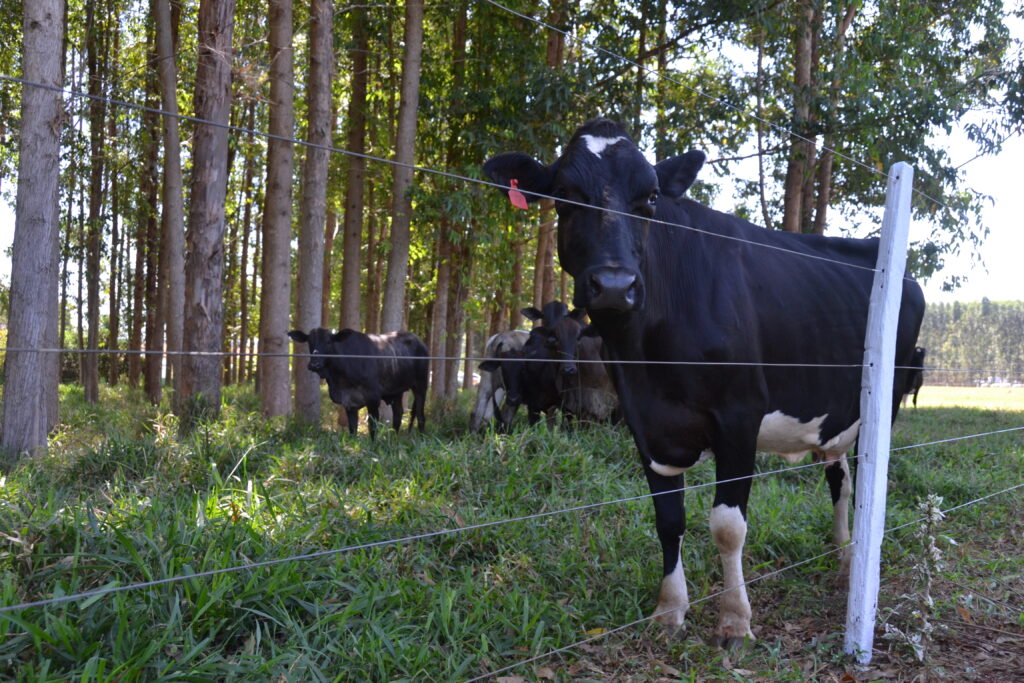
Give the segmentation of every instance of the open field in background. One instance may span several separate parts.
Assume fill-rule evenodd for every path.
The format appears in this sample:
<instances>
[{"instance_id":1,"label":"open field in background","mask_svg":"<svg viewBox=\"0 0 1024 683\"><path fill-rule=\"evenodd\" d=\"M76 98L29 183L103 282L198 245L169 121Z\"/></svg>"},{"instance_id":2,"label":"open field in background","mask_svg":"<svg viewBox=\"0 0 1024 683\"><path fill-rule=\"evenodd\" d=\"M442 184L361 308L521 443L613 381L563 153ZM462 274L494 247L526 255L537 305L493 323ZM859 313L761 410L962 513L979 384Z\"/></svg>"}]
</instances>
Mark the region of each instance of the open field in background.
<instances>
[{"instance_id":1,"label":"open field in background","mask_svg":"<svg viewBox=\"0 0 1024 683\"><path fill-rule=\"evenodd\" d=\"M378 443L259 416L249 387L230 388L221 419L181 438L172 415L146 406L140 394L104 387L100 406L86 405L78 388L62 388L62 422L48 458L36 463L2 464L0 492L0 605L369 543L644 494L647 488L626 430L601 426L574 431L521 426L509 436L464 434L470 398L446 413L430 411L426 436L384 432ZM655 604L661 563L650 500L643 499L532 520L0 614L0 680L465 680L603 633L648 615ZM958 543L944 549L949 563L934 579L936 642L922 665L905 645L879 638L873 665L857 668L842 656L846 596L834 586L836 558L828 556L751 585L756 641L731 654L706 646L718 609L712 601L693 605L686 638L671 638L657 625L641 624L501 674L515 680L605 681L1011 680L1024 670L1024 496L1019 489L951 513L939 531ZM917 519L916 499L934 491L947 509L1024 481L1024 431L897 451L891 465L890 527ZM753 485L745 566L749 580L826 551L831 522L828 488L816 467L759 478ZM1024 426L1024 390L924 386L918 408L902 411L893 433L895 447ZM909 528L895 532L883 547L881 619L907 630L923 545ZM689 527L683 553L693 602L720 587L719 564L706 526L712 487L687 493ZM714 471L706 464L690 472L688 484L708 483ZM783 468L780 458L758 456L761 472Z\"/></svg>"},{"instance_id":2,"label":"open field in background","mask_svg":"<svg viewBox=\"0 0 1024 683\"><path fill-rule=\"evenodd\" d=\"M1002 411L1024 412L1024 387L973 387L931 386L927 384L920 391L918 399L918 408L943 407L960 407ZM908 405L912 411L912 405Z\"/></svg>"}]
</instances>

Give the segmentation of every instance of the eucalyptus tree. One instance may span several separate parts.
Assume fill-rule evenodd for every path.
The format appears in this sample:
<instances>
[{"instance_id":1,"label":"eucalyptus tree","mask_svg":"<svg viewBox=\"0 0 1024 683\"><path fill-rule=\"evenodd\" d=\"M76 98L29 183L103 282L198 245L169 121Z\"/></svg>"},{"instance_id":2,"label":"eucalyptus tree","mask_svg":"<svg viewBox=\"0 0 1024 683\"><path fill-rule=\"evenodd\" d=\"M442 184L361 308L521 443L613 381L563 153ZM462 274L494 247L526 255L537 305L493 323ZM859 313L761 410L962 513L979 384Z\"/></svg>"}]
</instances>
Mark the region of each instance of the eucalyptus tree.
<instances>
[{"instance_id":1,"label":"eucalyptus tree","mask_svg":"<svg viewBox=\"0 0 1024 683\"><path fill-rule=\"evenodd\" d=\"M191 426L197 418L219 413L221 390L220 360L215 354L221 350L223 322L224 216L228 157L228 136L232 43L235 0L201 0L198 15L199 48L195 89L195 110L198 121L195 130L187 241L184 351L188 352L182 363L180 408L186 428Z\"/></svg>"},{"instance_id":2,"label":"eucalyptus tree","mask_svg":"<svg viewBox=\"0 0 1024 683\"><path fill-rule=\"evenodd\" d=\"M38 83L45 87L22 86L18 182L7 344L14 349L52 349L57 347L59 236L58 184L59 176L59 131L63 114L59 89L63 84L61 46L65 22L63 0L39 0L23 4L23 72L26 83ZM55 354L9 351L7 355L1 444L4 450L40 454L45 452L48 432L56 424L59 356Z\"/></svg>"},{"instance_id":3,"label":"eucalyptus tree","mask_svg":"<svg viewBox=\"0 0 1024 683\"><path fill-rule=\"evenodd\" d=\"M290 249L292 202L293 146L290 141L294 133L294 111L292 11L292 0L271 0L269 11L269 130L271 137L267 143L266 182L262 226L263 244L262 281L260 297L259 390L262 411L269 416L289 414L291 407L289 367L288 357L280 355L289 348L284 333L288 330L291 284L291 253Z\"/></svg>"},{"instance_id":4,"label":"eucalyptus tree","mask_svg":"<svg viewBox=\"0 0 1024 683\"><path fill-rule=\"evenodd\" d=\"M423 43L423 0L405 0L404 49L402 65L402 78L394 153L393 181L391 193L392 209L389 256L380 327L383 332L398 330L403 326L405 307L405 290L409 260L410 226L412 210L409 191L412 184L417 115L420 86L420 74Z\"/></svg>"},{"instance_id":5,"label":"eucalyptus tree","mask_svg":"<svg viewBox=\"0 0 1024 683\"><path fill-rule=\"evenodd\" d=\"M333 9L331 0L313 0L310 7L309 64L307 88L307 141L311 144L306 148L302 174L302 188L297 269L295 327L306 331L322 326L322 268L324 257L324 231L326 220L326 197L332 110L330 84L333 71ZM320 423L320 377L307 369L307 363L300 357L293 365L296 416L311 423Z\"/></svg>"}]
</instances>

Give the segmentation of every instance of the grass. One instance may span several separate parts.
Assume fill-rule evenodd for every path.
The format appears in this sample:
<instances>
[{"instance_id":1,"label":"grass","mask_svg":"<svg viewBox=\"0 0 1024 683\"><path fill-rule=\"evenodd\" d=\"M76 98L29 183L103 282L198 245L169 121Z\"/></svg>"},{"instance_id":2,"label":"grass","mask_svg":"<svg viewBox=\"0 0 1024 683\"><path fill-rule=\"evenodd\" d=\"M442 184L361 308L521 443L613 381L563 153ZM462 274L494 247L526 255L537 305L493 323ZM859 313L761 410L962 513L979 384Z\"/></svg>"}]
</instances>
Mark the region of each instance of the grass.
<instances>
[{"instance_id":1,"label":"grass","mask_svg":"<svg viewBox=\"0 0 1024 683\"><path fill-rule=\"evenodd\" d=\"M174 417L147 404L140 393L103 387L100 405L87 405L79 388L62 388L62 421L45 459L8 466L0 483L0 606L373 543L645 494L645 486L628 433L604 426L566 432L541 425L504 434L465 435L469 396L455 410L430 413L426 436L381 430L377 443L339 433L328 403L321 427L259 418L249 388L230 388L220 418L181 438ZM437 680L467 680L640 619L654 608L661 561L648 499L485 528L371 547L0 614L0 680ZM727 654L701 643L714 627L716 604L695 604L688 618L690 638L673 638L647 622L505 673L531 680L803 680L873 673L858 671L841 655L846 597L833 586L835 559L827 557L755 584L750 588L757 642ZM1002 632L1001 656L989 662L972 651L969 665L994 677L1024 642L1020 490L951 513L944 531L959 541L953 566L941 576L940 616ZM1024 448L1018 432L900 451L892 457L889 526L915 519L915 498L935 491L952 507L1024 480ZM815 467L762 478L754 483L745 567L748 579L824 551L832 523L827 485ZM1024 391L924 387L917 408L904 411L893 433L896 447L1024 425ZM692 601L717 590L721 576L706 524L712 487L687 493L689 527L684 553ZM885 542L881 608L895 606L911 588L908 569L919 551L908 528ZM966 676L968 664L939 660L924 669L884 642L877 670L911 678L924 671ZM691 472L688 483L707 482L713 473L707 464ZM760 469L779 469L781 460L759 456Z\"/></svg>"}]
</instances>

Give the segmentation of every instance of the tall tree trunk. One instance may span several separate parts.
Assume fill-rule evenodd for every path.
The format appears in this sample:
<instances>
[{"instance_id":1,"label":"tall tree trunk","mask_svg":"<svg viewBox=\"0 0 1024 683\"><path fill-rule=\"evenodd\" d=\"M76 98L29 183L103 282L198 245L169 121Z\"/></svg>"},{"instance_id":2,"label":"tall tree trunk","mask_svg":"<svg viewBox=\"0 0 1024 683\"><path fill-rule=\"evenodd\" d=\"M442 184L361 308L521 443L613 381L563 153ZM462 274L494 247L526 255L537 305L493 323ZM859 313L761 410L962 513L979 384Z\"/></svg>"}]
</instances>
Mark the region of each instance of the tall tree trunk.
<instances>
[{"instance_id":1,"label":"tall tree trunk","mask_svg":"<svg viewBox=\"0 0 1024 683\"><path fill-rule=\"evenodd\" d=\"M219 412L221 387L218 356L222 337L223 315L223 290L224 209L227 182L228 132L226 128L229 118L233 19L235 0L201 0L198 21L199 45L194 102L197 118L214 124L197 123L194 136L193 166L187 242L184 351L213 353L215 355L187 355L176 378L182 388L180 408L186 430L206 416L216 416Z\"/></svg>"},{"instance_id":2,"label":"tall tree trunk","mask_svg":"<svg viewBox=\"0 0 1024 683\"><path fill-rule=\"evenodd\" d=\"M832 72L829 90L829 104L821 153L818 161L817 178L817 191L812 232L819 235L824 233L827 219L827 211L831 197L831 186L834 157L834 147L837 143L835 125L835 112L839 104L842 68L842 64L844 56L846 35L859 7L859 0L853 0L846 9L837 27L833 57Z\"/></svg>"},{"instance_id":3,"label":"tall tree trunk","mask_svg":"<svg viewBox=\"0 0 1024 683\"><path fill-rule=\"evenodd\" d=\"M142 333L145 316L143 303L145 291L146 237L146 227L154 208L145 201L141 201L138 206L134 239L135 251L135 260L133 274L132 298L133 302L130 326L129 349L132 353L128 357L128 382L130 387L137 388L142 371L142 358L137 352L142 350ZM151 150L156 144L152 129L144 126L142 137L144 150L142 157L148 161L140 175L139 195L145 199L156 193L151 191L151 174L155 172L155 168L151 168L148 163ZM155 148L151 151L155 158ZM150 120L156 117L150 114Z\"/></svg>"},{"instance_id":4,"label":"tall tree trunk","mask_svg":"<svg viewBox=\"0 0 1024 683\"><path fill-rule=\"evenodd\" d=\"M109 202L111 213L111 230L108 326L107 349L110 353L108 357L109 362L107 380L110 386L116 385L120 375L120 356L114 352L119 346L121 298L122 294L121 281L123 275L125 254L121 254L122 244L120 225L119 179L120 169L116 169L108 162L107 172L110 185ZM120 32L112 31L113 46L105 60L108 65L105 69L109 81L116 83L120 79L117 72L120 50ZM108 117L108 138L116 149L118 137L116 112L111 111Z\"/></svg>"},{"instance_id":5,"label":"tall tree trunk","mask_svg":"<svg viewBox=\"0 0 1024 683\"><path fill-rule=\"evenodd\" d=\"M160 285L164 292L164 320L166 324L167 351L171 352L166 362L174 379L174 401L176 410L181 410L177 403L181 393L182 357L176 353L184 348L185 294L185 249L183 191L180 152L174 47L177 43L176 36L177 22L173 20L169 0L153 0L152 10L155 14L157 53L162 109L169 113L163 117L164 167L162 201L163 209L162 226L165 233L160 256L166 278ZM208 151L195 146L194 160L202 155L209 163ZM200 27L200 52L204 49L204 29ZM197 82L196 112L199 117L199 87ZM207 140L205 132L201 137L197 127L196 146L201 139ZM225 47L230 50L230 25ZM234 0L220 0L230 4L233 12ZM201 2L201 7L220 3ZM193 205L190 215L190 226L195 210ZM212 10L207 6L205 13L208 17ZM193 173L200 167L195 163Z\"/></svg>"},{"instance_id":6,"label":"tall tree trunk","mask_svg":"<svg viewBox=\"0 0 1024 683\"><path fill-rule=\"evenodd\" d=\"M409 261L411 230L411 199L408 194L412 184L413 172L410 166L414 160L415 140L423 40L423 0L406 0L405 11L404 53L403 57L401 95L398 117L394 159L399 165L393 167L391 244L382 310L381 330L385 332L397 330L402 327L405 310L405 290Z\"/></svg>"},{"instance_id":7,"label":"tall tree trunk","mask_svg":"<svg viewBox=\"0 0 1024 683\"><path fill-rule=\"evenodd\" d=\"M292 27L292 0L271 0L269 15L270 100L269 129L272 137L268 142L267 169L262 226L263 243L261 264L262 276L260 303L259 352L257 380L262 412L268 416L288 415L291 411L289 357L282 355L289 349L286 335L289 329L291 288L291 253L290 248L292 204L293 148L290 140L294 134L294 107Z\"/></svg>"},{"instance_id":8,"label":"tall tree trunk","mask_svg":"<svg viewBox=\"0 0 1024 683\"><path fill-rule=\"evenodd\" d=\"M385 229L383 225L378 226L375 212L371 210L368 217L367 233L368 237L367 248L367 270L368 284L366 294L366 332L380 332L380 309L379 302L382 285L382 261L379 244L381 240L378 233L382 233ZM374 208L374 182L370 179L367 183L367 205Z\"/></svg>"},{"instance_id":9,"label":"tall tree trunk","mask_svg":"<svg viewBox=\"0 0 1024 683\"><path fill-rule=\"evenodd\" d=\"M782 229L791 232L801 232L805 185L814 153L814 143L810 141L808 124L810 117L812 62L813 58L813 29L815 21L814 3L810 0L798 0L796 14L796 35L794 41L794 84L793 131L797 135L791 135L791 149L784 186L784 211Z\"/></svg>"},{"instance_id":10,"label":"tall tree trunk","mask_svg":"<svg viewBox=\"0 0 1024 683\"><path fill-rule=\"evenodd\" d=\"M448 306L451 277L451 267L452 245L448 237L449 225L446 217L442 217L440 224L441 235L438 240L436 291L432 312L429 352L433 358L430 363L431 367L431 376L435 379L431 387L431 394L439 398L444 396L444 382L437 380L446 376L446 340L453 332L448 324Z\"/></svg>"},{"instance_id":11,"label":"tall tree trunk","mask_svg":"<svg viewBox=\"0 0 1024 683\"><path fill-rule=\"evenodd\" d=\"M246 381L247 359L245 354L249 338L249 319L250 295L248 275L249 262L250 231L252 220L252 208L255 201L257 192L253 187L253 178L256 164L253 146L253 137L250 133L246 156L246 167L244 183L245 188L243 217L240 230L241 244L241 255L239 279L239 306L240 310L238 350L239 354L236 363L236 381L240 383ZM255 103L251 103L249 110L248 127L253 131L255 124Z\"/></svg>"},{"instance_id":12,"label":"tall tree trunk","mask_svg":"<svg viewBox=\"0 0 1024 683\"><path fill-rule=\"evenodd\" d=\"M521 310L524 306L523 295L523 274L524 240L517 239L514 243L513 248L513 271L510 291L511 295L510 307L509 324L509 329L518 329L522 322L522 317Z\"/></svg>"},{"instance_id":13,"label":"tall tree trunk","mask_svg":"<svg viewBox=\"0 0 1024 683\"><path fill-rule=\"evenodd\" d=\"M8 347L18 349L56 348L59 260L59 133L64 125L60 91L26 86L22 92L18 183L12 261ZM48 432L57 421L58 355L9 351L7 355L1 447L6 451L36 455L45 455ZM61 51L64 23L64 4L62 0L38 0L23 4L23 73L26 81L40 83L54 89L62 87Z\"/></svg>"},{"instance_id":14,"label":"tall tree trunk","mask_svg":"<svg viewBox=\"0 0 1024 683\"><path fill-rule=\"evenodd\" d=\"M103 186L106 107L102 97L104 75L100 67L100 54L103 50L101 43L101 29L97 24L95 3L86 3L86 42L89 102L89 142L90 152L89 213L87 221L86 253L87 327L86 353L82 357L82 378L86 402L95 403L99 401L98 386L99 381L98 360L100 312L100 284L101 270L100 255L103 227Z\"/></svg>"},{"instance_id":15,"label":"tall tree trunk","mask_svg":"<svg viewBox=\"0 0 1024 683\"><path fill-rule=\"evenodd\" d=\"M329 204L326 209L326 218L324 234L324 255L322 269L322 278L321 289L322 295L320 319L322 324L329 325L332 301L331 296L332 267L334 243L337 224L337 213L333 205Z\"/></svg>"},{"instance_id":16,"label":"tall tree trunk","mask_svg":"<svg viewBox=\"0 0 1024 683\"><path fill-rule=\"evenodd\" d=\"M144 221L146 262L145 269L145 347L147 352L144 364L144 387L148 400L154 405L160 405L162 392L162 368L164 361L163 347L164 343L164 306L161 286L165 279L161 273L161 263L167 260L160 257L162 242L160 224L156 211L158 192L158 148L157 139L150 137L146 149L145 159L144 206L141 210L140 221ZM159 124L156 113L143 112L142 117L146 131L156 131Z\"/></svg>"},{"instance_id":17,"label":"tall tree trunk","mask_svg":"<svg viewBox=\"0 0 1024 683\"><path fill-rule=\"evenodd\" d=\"M307 139L313 146L307 147L303 164L300 208L301 212L297 270L296 327L305 331L322 326L322 274L326 209L326 192L329 155L325 147L330 144L331 117L332 35L332 2L328 0L312 0L310 11L309 57L310 63L307 87ZM320 377L308 370L305 358L293 365L296 416L309 423L318 424L320 420ZM296 346L299 352L308 352L308 348Z\"/></svg>"},{"instance_id":18,"label":"tall tree trunk","mask_svg":"<svg viewBox=\"0 0 1024 683\"><path fill-rule=\"evenodd\" d=\"M360 302L361 256L360 252L363 228L365 160L359 155L365 153L366 125L366 108L368 73L368 36L367 15L365 7L357 7L352 10L353 36L351 87L348 110L347 147L355 154L349 155L343 233L343 255L339 328L361 329Z\"/></svg>"}]
</instances>

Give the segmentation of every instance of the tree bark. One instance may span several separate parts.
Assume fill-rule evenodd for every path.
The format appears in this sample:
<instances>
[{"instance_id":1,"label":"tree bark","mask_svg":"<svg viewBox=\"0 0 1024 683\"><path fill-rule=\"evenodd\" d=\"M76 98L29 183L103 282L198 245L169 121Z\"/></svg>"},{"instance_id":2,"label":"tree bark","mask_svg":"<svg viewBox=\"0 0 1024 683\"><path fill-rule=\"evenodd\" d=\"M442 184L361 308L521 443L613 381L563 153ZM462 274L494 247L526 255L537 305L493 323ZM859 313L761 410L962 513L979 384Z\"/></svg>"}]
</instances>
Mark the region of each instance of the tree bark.
<instances>
[{"instance_id":1,"label":"tree bark","mask_svg":"<svg viewBox=\"0 0 1024 683\"><path fill-rule=\"evenodd\" d=\"M161 284L164 301L163 319L166 324L167 362L174 380L173 403L178 411L177 401L181 393L182 357L176 353L184 348L183 341L185 318L185 248L183 194L176 85L177 77L175 65L176 23L172 18L169 0L153 0L152 10L155 15L158 70L161 94L161 106L168 114L163 116L164 170L162 193L162 226L164 233L160 258L166 278ZM199 126L195 140L194 161L202 155L209 162L209 151L198 148L199 139L208 140L206 132L200 138ZM203 118L199 111L199 86L197 82L196 115ZM230 50L230 27L228 27L228 38L224 46ZM200 27L200 50L203 50L203 29ZM193 221L194 209L190 214L190 227ZM233 10L235 0L227 0ZM200 15L203 7L212 3L202 2ZM197 67L197 78L203 67ZM206 16L212 12L207 7ZM196 163L193 170L200 168Z\"/></svg>"},{"instance_id":2,"label":"tree bark","mask_svg":"<svg viewBox=\"0 0 1024 683\"><path fill-rule=\"evenodd\" d=\"M331 97L330 82L332 74L332 2L328 0L313 0L310 10L310 63L307 87L307 140L314 145L306 148L303 166L300 229L298 251L295 327L305 331L322 326L322 275L326 213L326 193L328 162L328 151L322 147L330 145ZM299 358L293 366L296 416L309 423L318 424L320 420L320 377L307 369L307 360ZM306 345L296 345L296 352L307 353Z\"/></svg>"},{"instance_id":3,"label":"tree bark","mask_svg":"<svg viewBox=\"0 0 1024 683\"><path fill-rule=\"evenodd\" d=\"M212 124L197 123L194 136L193 168L187 242L184 351L211 355L186 355L176 378L181 387L180 412L186 431L199 420L219 414L221 391L220 360L217 355L221 345L223 323L224 215L228 169L228 131L225 127L229 120L231 64L234 0L204 0L200 2L198 23L199 45L194 102L197 118Z\"/></svg>"},{"instance_id":4,"label":"tree bark","mask_svg":"<svg viewBox=\"0 0 1024 683\"><path fill-rule=\"evenodd\" d=\"M353 37L351 87L348 111L348 128L347 141L348 149L356 154L349 155L343 233L343 255L339 328L361 329L360 303L361 249L363 227L365 160L357 155L365 152L366 124L366 108L368 73L368 32L366 8L353 8Z\"/></svg>"},{"instance_id":5,"label":"tree bark","mask_svg":"<svg viewBox=\"0 0 1024 683\"><path fill-rule=\"evenodd\" d=\"M63 126L63 110L59 91L26 86L22 90L18 185L12 260L8 346L13 349L57 348L59 257L59 133ZM57 420L57 400L59 373L59 354L49 353L7 351L1 447L6 451L40 456L45 454L48 433ZM37 0L23 4L23 71L25 80L56 88L62 87L61 52L64 24L64 2L60 0Z\"/></svg>"},{"instance_id":6,"label":"tree bark","mask_svg":"<svg viewBox=\"0 0 1024 683\"><path fill-rule=\"evenodd\" d=\"M161 262L160 253L162 244L160 225L156 212L158 189L158 147L156 139L150 138L146 149L145 164L147 179L144 186L145 206L142 210L144 214L146 247L145 302L146 317L145 326L145 345L147 352L144 365L144 388L148 399L154 405L160 405L162 393L162 367L164 360L163 348L164 308L161 285L165 280L161 273ZM144 112L142 118L147 131L156 131L159 124L154 113Z\"/></svg>"},{"instance_id":7,"label":"tree bark","mask_svg":"<svg viewBox=\"0 0 1024 683\"><path fill-rule=\"evenodd\" d=\"M804 189L814 145L807 139L810 110L811 69L813 53L813 41L812 37L815 9L811 0L800 0L797 5L796 30L794 60L794 101L793 132L797 134L791 136L791 149L784 186L784 211L782 229L791 232L802 232L801 220L804 203Z\"/></svg>"},{"instance_id":8,"label":"tree bark","mask_svg":"<svg viewBox=\"0 0 1024 683\"><path fill-rule=\"evenodd\" d=\"M86 43L89 102L88 108L90 161L89 190L89 213L87 221L85 270L87 307L87 330L86 351L81 358L84 395L86 402L95 403L99 401L98 386L99 381L98 362L100 311L99 290L101 273L100 254L103 226L102 218L105 132L105 121L106 109L102 91L104 76L100 69L100 54L103 50L100 40L101 28L97 25L95 3L86 3Z\"/></svg>"},{"instance_id":9,"label":"tree bark","mask_svg":"<svg viewBox=\"0 0 1024 683\"><path fill-rule=\"evenodd\" d=\"M273 137L268 141L267 172L262 228L263 242L261 266L262 272L259 333L258 388L263 413L267 416L287 415L291 413L289 358L283 355L289 349L286 335L289 329L291 284L291 254L290 249L292 201L293 147L289 140L294 134L294 107L292 25L292 0L271 0L269 16L270 99L269 130Z\"/></svg>"},{"instance_id":10,"label":"tree bark","mask_svg":"<svg viewBox=\"0 0 1024 683\"><path fill-rule=\"evenodd\" d=\"M398 165L393 167L391 244L381 317L381 328L384 333L402 328L405 310L405 286L408 271L411 230L411 199L409 195L413 177L411 165L414 160L415 140L423 41L423 0L406 0L403 66L401 92L394 158Z\"/></svg>"}]
</instances>

